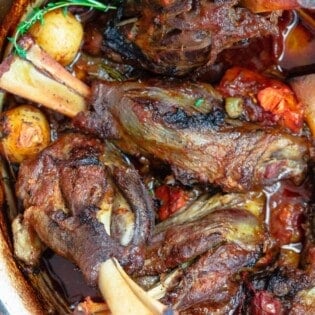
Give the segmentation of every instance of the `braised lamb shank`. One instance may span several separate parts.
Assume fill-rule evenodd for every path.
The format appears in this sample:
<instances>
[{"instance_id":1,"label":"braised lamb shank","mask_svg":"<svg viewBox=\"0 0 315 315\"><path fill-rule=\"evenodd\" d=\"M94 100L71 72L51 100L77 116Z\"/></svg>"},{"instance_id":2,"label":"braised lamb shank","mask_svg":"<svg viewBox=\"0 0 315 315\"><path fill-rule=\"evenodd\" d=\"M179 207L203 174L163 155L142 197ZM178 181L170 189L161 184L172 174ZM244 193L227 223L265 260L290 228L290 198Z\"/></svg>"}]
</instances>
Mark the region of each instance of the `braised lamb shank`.
<instances>
[{"instance_id":1,"label":"braised lamb shank","mask_svg":"<svg viewBox=\"0 0 315 315\"><path fill-rule=\"evenodd\" d=\"M142 266L143 260L142 250L150 235L153 225L153 212L151 199L143 185L137 172L131 165L127 165L119 154L111 149L110 145L105 146L98 140L78 134L66 134L45 150L36 158L23 163L20 168L16 189L17 195L22 201L25 209L24 216L24 222L32 227L39 236L41 240L57 253L67 258L78 265L89 283L94 284L97 279L99 265L114 255L122 265L137 269ZM109 224L110 217L115 224Z\"/></svg>"},{"instance_id":2,"label":"braised lamb shank","mask_svg":"<svg viewBox=\"0 0 315 315\"><path fill-rule=\"evenodd\" d=\"M242 193L262 189L281 180L290 180L299 185L304 179L309 159L309 140L300 134L296 135L282 127L268 127L227 116L222 95L209 84L162 78L129 82L92 82L92 89L83 85L84 94L78 93L79 109L67 112L73 124L80 132L65 134L36 157L21 163L15 193L24 205L23 223L31 230L35 232L44 244L76 264L81 270L89 284L95 285L103 262L114 256L132 278L151 292L159 292L157 299L183 314L196 314L259 313L270 299L276 311L304 308L303 293L312 294L315 286L314 275L309 269L292 269L277 265L276 251L282 251L268 228L262 210L258 213L241 206L225 205L214 210L209 206L205 213L176 220L176 215L155 226L154 208L152 199L139 174L127 158L118 150L136 157L153 158L168 164L177 180L186 185L212 184L226 192ZM176 1L129 1L103 29L103 53L113 52L125 62L140 66L155 73L173 76L183 75L194 69L213 63L220 52L243 40L277 34L277 13L258 15L239 5L240 1ZM272 285L277 276L282 277L287 290ZM65 94L78 92L70 85ZM90 108L85 107L88 95ZM302 298L292 298L296 292ZM298 283L298 275L304 280ZM9 67L5 66L3 77Z\"/></svg>"},{"instance_id":3,"label":"braised lamb shank","mask_svg":"<svg viewBox=\"0 0 315 315\"><path fill-rule=\"evenodd\" d=\"M198 67L213 63L220 52L243 40L271 35L277 36L278 32L276 15L274 14L264 16L256 14L245 8L238 6L240 1L236 0L222 1L211 1L207 0L197 1L178 0L164 1L157 0L153 1L141 0L143 1L127 1L123 15L119 10L116 19L111 19L103 33L103 52L108 55L108 48L112 49L125 62L135 64L154 72L171 76L184 74Z\"/></svg>"},{"instance_id":4,"label":"braised lamb shank","mask_svg":"<svg viewBox=\"0 0 315 315\"><path fill-rule=\"evenodd\" d=\"M227 119L224 109L223 99L210 85L203 83L197 83L154 80L147 81L114 83L104 82L94 82L92 89L91 110L79 113L74 119L74 124L81 129L100 137L113 140L117 146L127 153L137 155L152 156L170 164L174 173L183 183L189 184L196 182L210 183L222 187L226 192L237 191L246 191L258 189L282 179L291 179L298 184L304 177L309 157L309 144L306 138L294 136L276 127L270 128L262 127L258 125L237 120Z\"/></svg>"},{"instance_id":5,"label":"braised lamb shank","mask_svg":"<svg viewBox=\"0 0 315 315\"><path fill-rule=\"evenodd\" d=\"M62 136L53 144L33 159L23 162L20 167L16 188L17 195L22 201L25 209L24 216L24 223L34 230L42 241L60 255L65 257L79 266L89 284L96 284L101 263L112 257L117 258L129 274L136 278L162 275L177 269L177 276L172 282L162 300L165 304L171 305L180 311L200 308L204 303L208 309L232 309L240 305L238 296L243 281L235 281L234 277L245 268L253 266L262 253L264 238L264 230L262 221L243 209L232 209L227 204L225 209L209 210L204 215L178 225L171 225L155 231L151 200L135 169L124 160L117 149L108 143L104 145L99 140L79 134L71 133Z\"/></svg>"},{"instance_id":6,"label":"braised lamb shank","mask_svg":"<svg viewBox=\"0 0 315 315\"><path fill-rule=\"evenodd\" d=\"M245 269L253 266L262 254L264 239L264 230L262 222L252 214L242 209L226 208L228 209L219 209L199 219L168 227L163 231L156 233L147 246L145 263L142 269L135 274L145 276L153 276L162 275L176 269L176 276L169 286L162 300L166 304L171 304L177 309L182 311L186 310L188 314L203 314L216 311L222 313L236 309L240 302L239 295L243 281L236 277Z\"/></svg>"}]
</instances>

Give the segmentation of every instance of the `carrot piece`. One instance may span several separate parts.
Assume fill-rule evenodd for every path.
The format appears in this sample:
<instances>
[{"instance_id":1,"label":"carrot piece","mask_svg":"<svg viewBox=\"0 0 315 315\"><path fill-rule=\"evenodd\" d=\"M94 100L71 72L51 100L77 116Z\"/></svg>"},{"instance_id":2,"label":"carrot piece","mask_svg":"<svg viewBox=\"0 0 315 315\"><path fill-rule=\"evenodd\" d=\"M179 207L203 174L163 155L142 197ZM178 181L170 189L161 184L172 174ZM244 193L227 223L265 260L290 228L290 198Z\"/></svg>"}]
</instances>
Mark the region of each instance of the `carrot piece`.
<instances>
[{"instance_id":1,"label":"carrot piece","mask_svg":"<svg viewBox=\"0 0 315 315\"><path fill-rule=\"evenodd\" d=\"M273 116L275 121L279 124L290 129L294 132L298 132L302 127L304 119L304 108L301 102L298 101L294 93L287 85L282 82L263 75L245 68L237 67L233 67L226 71L217 88L225 97L249 97L258 105L263 108L265 112L270 112Z\"/></svg>"},{"instance_id":2,"label":"carrot piece","mask_svg":"<svg viewBox=\"0 0 315 315\"><path fill-rule=\"evenodd\" d=\"M266 12L277 10L290 10L299 8L300 6L297 0L242 0L241 3L243 6L249 9L253 12L255 13Z\"/></svg>"},{"instance_id":3,"label":"carrot piece","mask_svg":"<svg viewBox=\"0 0 315 315\"><path fill-rule=\"evenodd\" d=\"M269 111L286 127L290 129L295 132L297 132L301 129L303 122L304 111L303 110L302 104L298 102L295 96L291 90L283 85L284 86L268 87L259 91L257 95L257 99L264 110Z\"/></svg>"}]
</instances>

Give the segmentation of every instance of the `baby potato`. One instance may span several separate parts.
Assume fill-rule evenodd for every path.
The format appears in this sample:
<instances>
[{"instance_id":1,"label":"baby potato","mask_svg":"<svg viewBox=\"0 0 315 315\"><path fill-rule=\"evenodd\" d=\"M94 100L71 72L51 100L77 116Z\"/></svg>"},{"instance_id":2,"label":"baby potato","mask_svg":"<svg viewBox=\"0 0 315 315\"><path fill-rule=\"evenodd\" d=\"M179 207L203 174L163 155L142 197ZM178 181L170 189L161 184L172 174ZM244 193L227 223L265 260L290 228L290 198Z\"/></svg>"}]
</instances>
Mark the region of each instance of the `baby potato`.
<instances>
[{"instance_id":1,"label":"baby potato","mask_svg":"<svg viewBox=\"0 0 315 315\"><path fill-rule=\"evenodd\" d=\"M3 112L0 116L0 125L1 145L0 145L2 153L11 163L19 163L26 159L34 156L49 144L51 139L49 124L45 116L38 108L28 105L22 105Z\"/></svg>"},{"instance_id":2,"label":"baby potato","mask_svg":"<svg viewBox=\"0 0 315 315\"><path fill-rule=\"evenodd\" d=\"M35 23L30 29L29 32L34 38L38 45L57 61L64 66L70 64L74 59L80 47L83 37L83 28L81 23L69 11L65 14L62 10L58 9L49 12L44 15L43 23L39 22Z\"/></svg>"}]
</instances>

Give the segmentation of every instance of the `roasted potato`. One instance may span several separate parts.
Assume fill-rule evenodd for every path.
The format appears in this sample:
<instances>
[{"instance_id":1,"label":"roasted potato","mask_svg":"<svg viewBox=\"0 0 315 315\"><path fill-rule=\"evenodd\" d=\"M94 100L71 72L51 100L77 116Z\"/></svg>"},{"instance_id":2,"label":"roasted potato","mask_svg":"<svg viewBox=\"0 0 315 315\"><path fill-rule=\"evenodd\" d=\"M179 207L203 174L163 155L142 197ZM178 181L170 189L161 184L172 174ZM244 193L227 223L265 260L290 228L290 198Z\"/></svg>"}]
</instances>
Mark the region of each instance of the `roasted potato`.
<instances>
[{"instance_id":1,"label":"roasted potato","mask_svg":"<svg viewBox=\"0 0 315 315\"><path fill-rule=\"evenodd\" d=\"M38 108L28 105L22 105L3 112L0 116L1 152L10 162L19 163L25 159L35 155L47 146L50 142L50 126L45 116Z\"/></svg>"},{"instance_id":2,"label":"roasted potato","mask_svg":"<svg viewBox=\"0 0 315 315\"><path fill-rule=\"evenodd\" d=\"M43 23L38 22L33 25L29 31L37 43L41 47L58 62L65 66L72 62L77 54L83 38L83 28L81 23L69 12L65 13L59 9L57 10L51 11L46 14L45 15Z\"/></svg>"}]
</instances>

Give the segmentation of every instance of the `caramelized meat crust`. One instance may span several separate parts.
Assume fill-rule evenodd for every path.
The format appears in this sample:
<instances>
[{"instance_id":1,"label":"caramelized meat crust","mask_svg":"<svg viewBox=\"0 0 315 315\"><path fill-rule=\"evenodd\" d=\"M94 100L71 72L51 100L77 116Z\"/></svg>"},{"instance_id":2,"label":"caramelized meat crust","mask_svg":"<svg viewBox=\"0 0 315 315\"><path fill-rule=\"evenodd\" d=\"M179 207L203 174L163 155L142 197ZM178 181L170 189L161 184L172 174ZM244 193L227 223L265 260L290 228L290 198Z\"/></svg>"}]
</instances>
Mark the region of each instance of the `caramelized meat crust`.
<instances>
[{"instance_id":1,"label":"caramelized meat crust","mask_svg":"<svg viewBox=\"0 0 315 315\"><path fill-rule=\"evenodd\" d=\"M17 195L23 202L25 210L24 221L34 229L44 243L58 254L68 258L79 266L89 283L95 283L97 278L99 265L114 255L125 266L129 266L130 270L141 267L143 260L141 247L147 242L153 223L153 212L151 200L136 170L125 163L118 151L112 152L113 148L110 144L105 145L98 140L90 137L78 134L66 134L45 150L35 159L24 162L20 167L16 188ZM110 230L107 226L108 222L103 217L110 217L112 212L120 207L126 207L126 211L134 212L134 223L130 222L135 229L127 246L123 246L119 241L119 237L110 237Z\"/></svg>"},{"instance_id":2,"label":"caramelized meat crust","mask_svg":"<svg viewBox=\"0 0 315 315\"><path fill-rule=\"evenodd\" d=\"M104 31L103 51L107 53L108 47L118 53L124 61L139 65L153 72L171 76L184 74L198 67L215 62L218 52L231 47L236 43L253 38L278 34L276 23L277 19L255 14L248 10L237 6L239 1L235 0L229 1L150 1L144 0L142 1L129 1L125 10L129 17L123 20L118 16L116 21L111 21Z\"/></svg>"},{"instance_id":3,"label":"caramelized meat crust","mask_svg":"<svg viewBox=\"0 0 315 315\"><path fill-rule=\"evenodd\" d=\"M261 255L264 241L264 232L263 223L251 214L243 210L233 209L217 210L199 219L167 228L164 232L156 233L146 248L145 263L142 269L137 272L137 276L159 275L163 280L163 274L177 270L177 275L168 286L166 293L162 299L164 303L172 305L184 314L207 314L206 309L212 312L221 310L220 315L224 311L235 309L238 305L243 282L240 275L244 268L253 266Z\"/></svg>"},{"instance_id":4,"label":"caramelized meat crust","mask_svg":"<svg viewBox=\"0 0 315 315\"><path fill-rule=\"evenodd\" d=\"M237 191L246 191L260 189L265 185L269 185L279 180L291 179L298 184L304 177L309 157L309 143L305 138L291 135L278 128L268 128L248 123L226 119L222 106L223 99L211 86L204 83L197 83L150 80L152 81L114 83L102 82L94 82L91 102L94 111L80 113L74 120L75 125L100 137L114 139L116 145L129 154L138 155L152 156L170 164L176 176L184 183L200 182L213 184L222 187L226 192ZM195 105L197 100L201 100L202 106Z\"/></svg>"}]
</instances>

